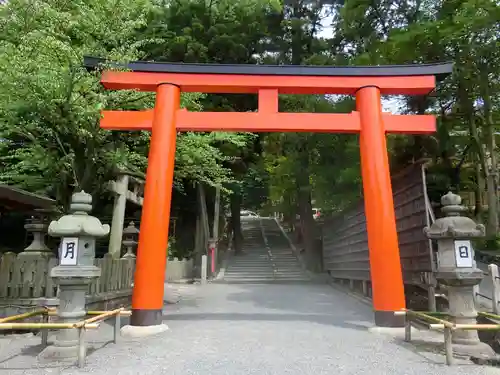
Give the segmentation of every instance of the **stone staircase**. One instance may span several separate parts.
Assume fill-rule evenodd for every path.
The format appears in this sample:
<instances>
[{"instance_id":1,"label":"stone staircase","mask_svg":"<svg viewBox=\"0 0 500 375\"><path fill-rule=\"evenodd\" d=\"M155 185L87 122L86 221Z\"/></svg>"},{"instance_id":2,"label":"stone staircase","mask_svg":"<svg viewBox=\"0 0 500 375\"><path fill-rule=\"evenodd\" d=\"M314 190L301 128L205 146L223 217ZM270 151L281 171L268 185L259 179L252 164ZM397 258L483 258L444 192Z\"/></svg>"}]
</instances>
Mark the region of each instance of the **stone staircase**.
<instances>
[{"instance_id":1,"label":"stone staircase","mask_svg":"<svg viewBox=\"0 0 500 375\"><path fill-rule=\"evenodd\" d=\"M243 254L232 255L228 262L223 279L225 283L254 283L307 282L311 280L292 251L289 244L274 219L265 218L259 219L251 218L242 220L242 227L245 239L243 246Z\"/></svg>"},{"instance_id":2,"label":"stone staircase","mask_svg":"<svg viewBox=\"0 0 500 375\"><path fill-rule=\"evenodd\" d=\"M304 270L301 264L292 250L289 242L282 232L277 223L274 219L268 219L266 218L261 220L263 235L271 254L271 261L272 261L275 274L275 280L285 282L303 282L310 281L310 278Z\"/></svg>"}]
</instances>

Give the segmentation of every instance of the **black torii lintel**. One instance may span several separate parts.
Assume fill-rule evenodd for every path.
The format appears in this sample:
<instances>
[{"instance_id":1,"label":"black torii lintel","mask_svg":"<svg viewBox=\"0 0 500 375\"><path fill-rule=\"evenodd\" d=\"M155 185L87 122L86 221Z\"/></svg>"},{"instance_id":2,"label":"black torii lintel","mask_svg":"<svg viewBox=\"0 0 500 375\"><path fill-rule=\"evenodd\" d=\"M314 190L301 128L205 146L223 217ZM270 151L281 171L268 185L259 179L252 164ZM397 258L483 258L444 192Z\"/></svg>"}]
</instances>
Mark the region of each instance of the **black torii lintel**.
<instances>
[{"instance_id":1,"label":"black torii lintel","mask_svg":"<svg viewBox=\"0 0 500 375\"><path fill-rule=\"evenodd\" d=\"M115 68L127 69L136 72L163 73L198 74L250 75L305 76L343 76L348 77L377 76L381 77L410 76L435 76L437 80L442 80L453 71L453 62L426 64L398 65L368 66L318 66L296 65L262 65L240 64L212 64L178 63L136 61L126 64L107 61L103 58L84 56L84 67L88 69L93 70L106 63Z\"/></svg>"}]
</instances>

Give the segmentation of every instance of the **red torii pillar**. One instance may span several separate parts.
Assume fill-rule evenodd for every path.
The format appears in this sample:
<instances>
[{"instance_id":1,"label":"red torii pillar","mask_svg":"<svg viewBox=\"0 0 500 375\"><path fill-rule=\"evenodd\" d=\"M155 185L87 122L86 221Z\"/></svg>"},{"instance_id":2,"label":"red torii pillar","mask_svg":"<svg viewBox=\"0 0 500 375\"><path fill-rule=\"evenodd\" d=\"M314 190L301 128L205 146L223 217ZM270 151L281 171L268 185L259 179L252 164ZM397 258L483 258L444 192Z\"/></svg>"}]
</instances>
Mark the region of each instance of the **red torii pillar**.
<instances>
[{"instance_id":1,"label":"red torii pillar","mask_svg":"<svg viewBox=\"0 0 500 375\"><path fill-rule=\"evenodd\" d=\"M435 88L435 81L451 72L452 64L368 67L262 66L248 65L172 64L137 62L128 64L126 72L105 71L101 81L106 89L134 89L157 92L154 110L138 111L104 111L100 127L111 130L152 130L150 147L133 293L131 326L153 326L162 324L163 288L167 249L171 194L174 169L176 131L324 132L360 133L360 148L375 320L377 326L402 326L403 318L394 316L394 312L406 308L385 133L427 134L435 131L435 118L431 115L394 115L382 113L380 95L426 95ZM189 112L179 108L180 92L227 93L257 93L259 98L258 112ZM280 94L348 94L356 96L356 111L348 114L302 113L278 113L278 95ZM101 60L87 57L84 64L89 68L96 68Z\"/></svg>"}]
</instances>

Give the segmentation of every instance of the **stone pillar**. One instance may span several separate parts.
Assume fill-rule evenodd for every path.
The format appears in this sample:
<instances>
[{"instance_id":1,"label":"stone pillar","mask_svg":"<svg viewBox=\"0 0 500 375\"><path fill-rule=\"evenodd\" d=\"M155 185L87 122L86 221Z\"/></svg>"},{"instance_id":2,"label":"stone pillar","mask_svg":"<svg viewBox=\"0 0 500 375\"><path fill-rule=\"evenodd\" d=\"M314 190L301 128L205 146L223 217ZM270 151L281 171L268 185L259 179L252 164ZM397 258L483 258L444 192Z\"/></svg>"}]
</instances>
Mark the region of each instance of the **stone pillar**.
<instances>
[{"instance_id":1,"label":"stone pillar","mask_svg":"<svg viewBox=\"0 0 500 375\"><path fill-rule=\"evenodd\" d=\"M201 258L201 284L204 285L207 283L207 270L208 266L207 255L202 255Z\"/></svg>"},{"instance_id":2,"label":"stone pillar","mask_svg":"<svg viewBox=\"0 0 500 375\"><path fill-rule=\"evenodd\" d=\"M456 324L477 324L477 312L475 306L474 286L478 285L483 277L483 272L475 266L473 249L471 243L471 239L483 237L486 233L483 225L477 224L471 219L460 214L466 212L467 208L461 205L461 197L450 192L441 198L442 210L446 217L437 219L433 225L424 229L426 236L430 239L437 240L438 250L438 263L436 275L436 280L440 283L446 285L448 291L449 311L452 321ZM453 330L452 341L456 354L472 356L480 358L492 358L495 354L491 347L479 340L477 331L473 330Z\"/></svg>"},{"instance_id":3,"label":"stone pillar","mask_svg":"<svg viewBox=\"0 0 500 375\"><path fill-rule=\"evenodd\" d=\"M78 322L86 318L86 296L88 287L92 280L100 276L101 270L94 265L96 238L108 235L110 230L109 225L102 225L99 219L88 214L91 210L92 197L83 191L72 195L69 215L65 215L56 221L52 221L48 229L49 235L56 237L61 237L61 243L59 249L59 264L51 270L51 276L59 286L59 305L57 313L59 321L66 323ZM73 360L77 358L78 348L78 330L74 329L58 330L54 344L46 348L40 355L42 359L63 360Z\"/></svg>"},{"instance_id":4,"label":"stone pillar","mask_svg":"<svg viewBox=\"0 0 500 375\"><path fill-rule=\"evenodd\" d=\"M125 174L121 174L117 179L115 184L116 188L111 228L108 251L115 259L120 257L121 252L122 238L125 217L129 176Z\"/></svg>"},{"instance_id":5,"label":"stone pillar","mask_svg":"<svg viewBox=\"0 0 500 375\"><path fill-rule=\"evenodd\" d=\"M124 254L123 258L130 259L136 258L134 251L138 243L139 230L135 226L134 222L130 222L128 227L123 230L123 240L122 242L126 249L126 253Z\"/></svg>"},{"instance_id":6,"label":"stone pillar","mask_svg":"<svg viewBox=\"0 0 500 375\"><path fill-rule=\"evenodd\" d=\"M46 246L45 241L45 237L48 226L47 223L47 217L41 212L29 219L24 227L28 233L33 233L33 239L30 245L26 248L18 256L22 258L29 257L41 257L52 258L54 255L51 249Z\"/></svg>"}]
</instances>

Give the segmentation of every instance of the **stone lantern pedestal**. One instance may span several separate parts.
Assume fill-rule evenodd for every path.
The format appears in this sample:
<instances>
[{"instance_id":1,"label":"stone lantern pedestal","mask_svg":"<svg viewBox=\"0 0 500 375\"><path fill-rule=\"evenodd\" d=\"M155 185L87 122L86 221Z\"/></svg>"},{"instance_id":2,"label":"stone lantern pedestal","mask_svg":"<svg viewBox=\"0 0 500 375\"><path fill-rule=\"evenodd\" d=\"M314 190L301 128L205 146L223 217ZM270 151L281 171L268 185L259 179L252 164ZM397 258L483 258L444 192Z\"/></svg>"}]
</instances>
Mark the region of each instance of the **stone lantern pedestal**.
<instances>
[{"instance_id":1,"label":"stone lantern pedestal","mask_svg":"<svg viewBox=\"0 0 500 375\"><path fill-rule=\"evenodd\" d=\"M109 225L102 225L98 218L88 215L92 208L92 197L83 191L73 194L70 209L70 214L62 217L56 221L52 221L48 229L49 235L62 238L59 249L59 264L51 270L51 276L59 286L59 306L57 312L60 323L74 323L85 319L86 313L86 296L89 284L96 278L100 276L101 270L94 265L96 238L108 235L110 230ZM77 358L78 352L78 329L64 329L58 331L54 344L47 347L40 355L40 359L63 360L73 360Z\"/></svg>"},{"instance_id":2,"label":"stone lantern pedestal","mask_svg":"<svg viewBox=\"0 0 500 375\"><path fill-rule=\"evenodd\" d=\"M476 224L472 219L459 215L466 211L466 207L461 206L461 197L450 192L441 198L442 210L446 216L436 220L432 226L424 229L426 236L431 239L437 240L438 250L438 263L436 275L436 280L448 288L449 313L454 324L477 324L477 314L475 303L474 287L480 283L483 277L483 272L475 266L473 249L471 239L483 237L485 233L484 225ZM493 349L488 345L480 341L476 330L455 330L452 334L453 351L460 355L471 356L479 358L489 358L496 357Z\"/></svg>"},{"instance_id":3,"label":"stone lantern pedestal","mask_svg":"<svg viewBox=\"0 0 500 375\"><path fill-rule=\"evenodd\" d=\"M135 259L136 255L134 254L134 250L137 246L138 242L137 240L139 235L139 230L135 226L134 222L130 222L127 228L123 229L123 239L122 244L126 247L126 252L122 258L129 259Z\"/></svg>"},{"instance_id":4,"label":"stone lantern pedestal","mask_svg":"<svg viewBox=\"0 0 500 375\"><path fill-rule=\"evenodd\" d=\"M49 213L44 210L37 210L37 213L29 219L24 227L27 232L33 234L33 239L30 245L26 248L19 255L20 258L26 259L37 258L41 257L50 258L54 257L52 250L46 246L45 241L46 232L48 227L48 222L47 213Z\"/></svg>"}]
</instances>

